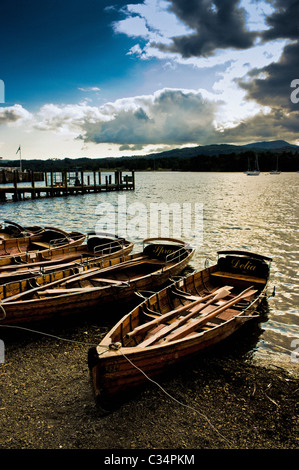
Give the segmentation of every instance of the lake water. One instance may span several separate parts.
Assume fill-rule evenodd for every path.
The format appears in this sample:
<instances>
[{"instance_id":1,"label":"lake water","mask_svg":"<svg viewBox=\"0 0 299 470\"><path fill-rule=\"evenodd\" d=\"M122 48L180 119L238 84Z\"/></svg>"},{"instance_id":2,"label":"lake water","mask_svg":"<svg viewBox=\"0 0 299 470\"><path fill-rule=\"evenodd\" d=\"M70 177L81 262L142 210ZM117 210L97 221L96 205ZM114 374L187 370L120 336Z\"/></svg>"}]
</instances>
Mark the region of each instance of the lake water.
<instances>
[{"instance_id":1,"label":"lake water","mask_svg":"<svg viewBox=\"0 0 299 470\"><path fill-rule=\"evenodd\" d=\"M273 175L262 173L258 176L250 176L240 173L213 173L137 172L135 176L136 191L100 193L16 202L0 203L0 220L12 220L24 225L56 226L69 231L76 230L86 233L96 229L106 228L110 231L115 230L135 242L135 251L140 251L142 239L151 236L172 236L182 238L197 247L191 266L195 269L202 269L206 262L212 264L217 260L217 250L229 249L248 250L272 257L269 296L275 285L276 296L267 298L266 315L260 324L260 332L252 351L252 357L256 362L268 361L283 367L297 367L299 363L298 250L298 205L299 173L284 173ZM157 217L157 204L163 204L164 211Z\"/></svg>"}]
</instances>

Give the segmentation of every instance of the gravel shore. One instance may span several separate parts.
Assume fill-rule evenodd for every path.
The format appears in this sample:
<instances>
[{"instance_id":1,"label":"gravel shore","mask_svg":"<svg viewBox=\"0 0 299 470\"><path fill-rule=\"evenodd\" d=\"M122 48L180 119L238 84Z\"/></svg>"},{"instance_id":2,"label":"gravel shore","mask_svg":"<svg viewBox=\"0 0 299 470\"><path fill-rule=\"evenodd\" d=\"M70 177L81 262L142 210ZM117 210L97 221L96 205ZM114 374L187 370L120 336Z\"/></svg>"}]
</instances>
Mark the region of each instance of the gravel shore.
<instances>
[{"instance_id":1,"label":"gravel shore","mask_svg":"<svg viewBox=\"0 0 299 470\"><path fill-rule=\"evenodd\" d=\"M100 449L104 450L169 449L183 450L224 449L276 449L293 450L298 448L298 369L287 372L283 368L257 366L251 363L249 354L252 338L256 334L251 324L212 350L203 354L183 367L176 368L158 380L160 386L151 383L108 413L98 409L94 400L87 362L88 345L97 343L110 326L97 321L96 317L91 316L83 320L79 318L29 327L47 334L15 329L0 328L0 336L5 344L5 363L0 365L0 382L1 386L0 405L0 449Z\"/></svg>"}]
</instances>

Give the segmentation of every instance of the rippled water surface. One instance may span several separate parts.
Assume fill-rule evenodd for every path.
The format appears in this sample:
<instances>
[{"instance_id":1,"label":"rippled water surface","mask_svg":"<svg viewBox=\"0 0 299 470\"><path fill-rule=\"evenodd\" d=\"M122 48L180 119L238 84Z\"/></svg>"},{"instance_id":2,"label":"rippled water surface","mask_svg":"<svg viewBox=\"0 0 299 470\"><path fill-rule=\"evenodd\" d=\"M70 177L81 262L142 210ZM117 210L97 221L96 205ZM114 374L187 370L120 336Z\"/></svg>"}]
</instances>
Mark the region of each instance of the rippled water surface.
<instances>
[{"instance_id":1,"label":"rippled water surface","mask_svg":"<svg viewBox=\"0 0 299 470\"><path fill-rule=\"evenodd\" d=\"M299 361L298 252L298 208L297 203L299 180L299 173L282 173L278 175L261 174L257 176L250 176L240 173L200 173L148 172L135 174L136 191L102 193L15 202L0 203L1 219L10 219L24 225L56 226L68 230L77 230L85 233L103 225L121 231L126 230L126 235L136 243L135 251L140 250L142 239L152 235L164 235L179 236L196 245L196 253L191 266L196 269L203 268L207 259L210 264L216 261L218 249L245 249L272 257L271 274L269 289L270 295L275 287L276 295L268 297L264 318L260 325L260 330L252 354L255 360L260 361L268 360L287 367L299 365ZM157 219L155 209L161 203L170 210L169 218L166 212ZM172 218L172 208L176 208L176 217Z\"/></svg>"}]
</instances>

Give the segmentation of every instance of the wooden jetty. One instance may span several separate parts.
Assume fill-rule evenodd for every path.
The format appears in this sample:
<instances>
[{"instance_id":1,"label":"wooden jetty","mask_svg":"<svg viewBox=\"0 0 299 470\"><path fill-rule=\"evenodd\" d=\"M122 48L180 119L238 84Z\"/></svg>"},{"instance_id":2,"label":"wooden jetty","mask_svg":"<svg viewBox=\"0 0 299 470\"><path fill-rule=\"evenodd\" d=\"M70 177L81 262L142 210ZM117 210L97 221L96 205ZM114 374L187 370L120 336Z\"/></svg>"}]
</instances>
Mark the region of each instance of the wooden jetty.
<instances>
[{"instance_id":1,"label":"wooden jetty","mask_svg":"<svg viewBox=\"0 0 299 470\"><path fill-rule=\"evenodd\" d=\"M15 179L19 182L31 182L33 177L35 181L44 181L44 173L42 172L34 172L32 176L32 172L28 171L22 171L13 167L11 168L0 168L0 184L5 184L14 183Z\"/></svg>"},{"instance_id":2,"label":"wooden jetty","mask_svg":"<svg viewBox=\"0 0 299 470\"><path fill-rule=\"evenodd\" d=\"M28 172L30 175L29 181L30 185L24 186L19 184L22 183L18 170L13 171L13 182L10 186L0 187L0 202L8 201L7 196L12 195L12 201L20 201L29 197L33 199L44 197L53 197L91 193L112 191L135 190L135 175L134 171L124 175L121 171L108 172L92 171L78 171L44 172L42 180L45 185L37 185L36 182L41 180L39 171L37 178L37 173L32 171Z\"/></svg>"}]
</instances>

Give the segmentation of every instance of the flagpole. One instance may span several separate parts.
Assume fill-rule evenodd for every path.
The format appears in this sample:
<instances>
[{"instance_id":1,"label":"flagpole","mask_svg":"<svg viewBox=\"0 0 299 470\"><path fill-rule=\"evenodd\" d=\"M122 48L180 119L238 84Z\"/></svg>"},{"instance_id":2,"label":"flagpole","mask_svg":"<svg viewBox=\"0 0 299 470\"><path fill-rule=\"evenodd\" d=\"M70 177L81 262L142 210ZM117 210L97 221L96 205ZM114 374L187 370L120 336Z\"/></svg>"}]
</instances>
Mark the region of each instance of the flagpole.
<instances>
[{"instance_id":1,"label":"flagpole","mask_svg":"<svg viewBox=\"0 0 299 470\"><path fill-rule=\"evenodd\" d=\"M16 153L20 152L20 172L22 172L22 164L21 149L21 145L19 145L19 147Z\"/></svg>"},{"instance_id":2,"label":"flagpole","mask_svg":"<svg viewBox=\"0 0 299 470\"><path fill-rule=\"evenodd\" d=\"M21 145L20 147L20 172L22 172L22 164L21 149Z\"/></svg>"}]
</instances>

